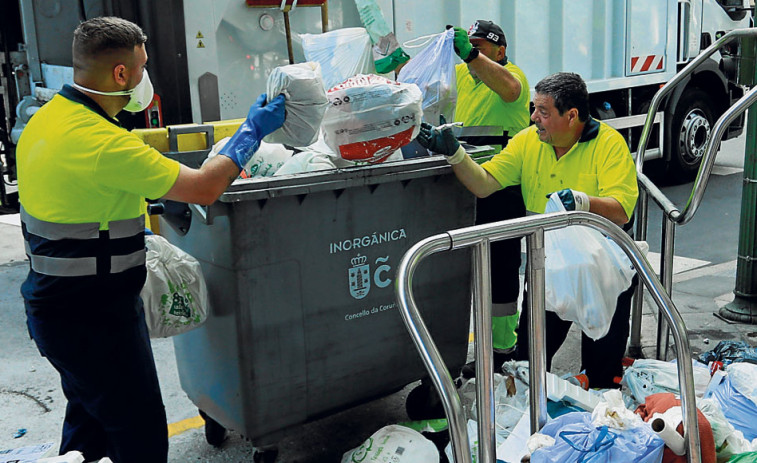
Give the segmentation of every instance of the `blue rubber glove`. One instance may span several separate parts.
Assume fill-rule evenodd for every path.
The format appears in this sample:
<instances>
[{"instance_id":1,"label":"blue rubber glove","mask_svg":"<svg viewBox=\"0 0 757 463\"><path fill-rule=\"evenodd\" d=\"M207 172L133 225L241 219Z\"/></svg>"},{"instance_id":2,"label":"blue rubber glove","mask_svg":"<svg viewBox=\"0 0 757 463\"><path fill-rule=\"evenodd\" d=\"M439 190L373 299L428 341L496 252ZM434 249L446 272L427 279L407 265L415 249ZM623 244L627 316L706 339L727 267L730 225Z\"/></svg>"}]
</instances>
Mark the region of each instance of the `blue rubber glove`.
<instances>
[{"instance_id":1,"label":"blue rubber glove","mask_svg":"<svg viewBox=\"0 0 757 463\"><path fill-rule=\"evenodd\" d=\"M257 150L263 137L271 133L281 127L285 119L285 95L280 95L273 99L270 103L266 104L267 95L263 93L257 99L255 103L251 106L247 117L224 147L220 150L219 154L229 157L241 171Z\"/></svg>"},{"instance_id":2,"label":"blue rubber glove","mask_svg":"<svg viewBox=\"0 0 757 463\"><path fill-rule=\"evenodd\" d=\"M453 133L451 128L447 127L441 130L427 123L423 122L421 126L419 135L417 137L418 142L424 147L436 153L444 155L448 157L452 156L460 149L460 144ZM440 117L440 125L446 124L446 120L442 114Z\"/></svg>"},{"instance_id":3,"label":"blue rubber glove","mask_svg":"<svg viewBox=\"0 0 757 463\"><path fill-rule=\"evenodd\" d=\"M590 209L590 203L588 195L585 193L580 191L569 189L564 189L556 192L559 198L567 211L583 211L588 212ZM547 197L548 199L551 195L551 192Z\"/></svg>"}]
</instances>

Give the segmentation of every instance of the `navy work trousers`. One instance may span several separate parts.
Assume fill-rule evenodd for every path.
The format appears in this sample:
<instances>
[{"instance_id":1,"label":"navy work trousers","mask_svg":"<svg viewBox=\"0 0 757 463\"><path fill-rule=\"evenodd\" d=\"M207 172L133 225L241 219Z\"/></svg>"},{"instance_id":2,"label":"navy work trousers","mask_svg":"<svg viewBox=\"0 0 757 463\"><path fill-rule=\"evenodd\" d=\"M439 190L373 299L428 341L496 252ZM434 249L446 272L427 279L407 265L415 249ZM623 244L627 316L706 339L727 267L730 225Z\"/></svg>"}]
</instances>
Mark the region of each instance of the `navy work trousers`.
<instances>
[{"instance_id":1,"label":"navy work trousers","mask_svg":"<svg viewBox=\"0 0 757 463\"><path fill-rule=\"evenodd\" d=\"M581 332L581 353L582 369L586 369L586 374L589 379L589 388L619 388L618 384L614 382L614 377L622 377L623 371L622 360L625 354L626 346L630 331L630 317L632 296L638 283L638 276L634 276L630 288L620 294L617 300L616 308L607 335L595 341ZM546 311L546 362L547 372L551 369L552 358L566 338L573 322L561 320L558 315L550 311ZM526 306L527 300L524 294L523 308L518 329L518 346L516 356L518 360L528 360L529 342L529 315Z\"/></svg>"},{"instance_id":2,"label":"navy work trousers","mask_svg":"<svg viewBox=\"0 0 757 463\"><path fill-rule=\"evenodd\" d=\"M95 461L107 456L117 463L167 463L168 446L167 423L141 299L137 296L103 301L99 308L87 310L71 306L39 307L26 303L28 329L41 354L47 358L60 375L63 392L68 402L63 427L60 454L75 450L83 452L86 461Z\"/></svg>"}]
</instances>

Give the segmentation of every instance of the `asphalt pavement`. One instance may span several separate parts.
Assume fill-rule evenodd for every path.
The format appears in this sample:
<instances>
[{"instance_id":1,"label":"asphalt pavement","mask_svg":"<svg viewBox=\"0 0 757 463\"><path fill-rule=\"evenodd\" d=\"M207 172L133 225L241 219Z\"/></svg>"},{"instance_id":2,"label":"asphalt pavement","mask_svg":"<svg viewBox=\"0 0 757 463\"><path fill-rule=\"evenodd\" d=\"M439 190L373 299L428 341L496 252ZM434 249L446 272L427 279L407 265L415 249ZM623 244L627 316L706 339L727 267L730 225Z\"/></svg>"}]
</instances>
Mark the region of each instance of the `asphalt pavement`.
<instances>
[{"instance_id":1,"label":"asphalt pavement","mask_svg":"<svg viewBox=\"0 0 757 463\"><path fill-rule=\"evenodd\" d=\"M713 349L719 340L742 340L757 346L757 326L729 322L716 316L718 308L732 300L735 281L744 140L744 136L734 141L725 142L704 201L697 216L691 223L677 231L673 300L685 321L693 354ZM0 215L0 318L3 327L0 343L0 451L49 442L59 443L61 426L66 402L61 392L58 375L40 354L26 332L24 311L19 289L28 269L17 215ZM394 394L293 429L279 443L279 462L339 462L343 453L358 445L372 433L385 425L407 420L403 403L414 384ZM169 422L170 446L169 460L173 462L236 462L253 461L254 446L233 431L219 449L205 442L203 423L195 406L181 389L171 339L153 339L153 348ZM656 350L656 310L647 295L645 301L642 328L642 350L646 358L653 358ZM576 371L579 347L578 336L572 336L557 355L553 370L559 373ZM651 263L659 266L660 213L650 206L649 242ZM677 204L684 204L691 189L689 184L666 187L662 190Z\"/></svg>"}]
</instances>

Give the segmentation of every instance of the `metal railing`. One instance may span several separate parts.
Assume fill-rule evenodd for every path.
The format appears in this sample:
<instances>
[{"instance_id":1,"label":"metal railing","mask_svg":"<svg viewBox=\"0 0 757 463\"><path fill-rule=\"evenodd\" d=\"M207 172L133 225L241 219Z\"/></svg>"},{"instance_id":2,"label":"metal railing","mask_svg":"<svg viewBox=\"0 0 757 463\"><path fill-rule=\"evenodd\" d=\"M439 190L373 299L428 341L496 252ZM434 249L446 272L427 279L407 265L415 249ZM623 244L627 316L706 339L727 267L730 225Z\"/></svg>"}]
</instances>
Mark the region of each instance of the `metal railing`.
<instances>
[{"instance_id":1,"label":"metal railing","mask_svg":"<svg viewBox=\"0 0 757 463\"><path fill-rule=\"evenodd\" d=\"M698 428L692 365L687 334L683 319L646 259L628 235L608 220L598 215L584 212L546 214L464 228L432 236L417 243L406 252L398 266L395 291L401 315L431 378L440 395L448 421L454 459L455 463L471 463L471 457L465 419L460 399L451 376L419 312L412 289L415 270L423 259L435 253L473 247L473 299L478 429L478 463L494 463L496 454L495 443L491 325L490 242L527 236L527 274L529 289L527 299L529 314L529 389L531 432L538 432L547 420L546 396L545 309L545 271L544 232L573 225L582 225L596 229L613 239L627 255L661 311L672 327L675 340L679 346L677 367L681 391L684 435L689 463L701 463Z\"/></svg>"},{"instance_id":2,"label":"metal railing","mask_svg":"<svg viewBox=\"0 0 757 463\"><path fill-rule=\"evenodd\" d=\"M659 190L642 172L646 147L651 133L654 117L663 99L678 85L713 54L725 45L738 38L748 36L757 36L757 28L733 30L706 49L678 73L655 94L649 107L635 159L640 188L636 211L636 239L643 242L647 239L648 205L649 195L661 209L663 213L661 244L660 275L663 285L668 294L672 295L674 245L676 224L685 225L692 219L700 205L714 165L715 157L728 126L757 100L757 87L753 88L726 111L717 121L710 137L689 199L682 211ZM629 350L635 354L640 351L641 341L641 325L643 298L643 288L638 286L634 295ZM661 360L667 358L669 331L662 317L658 317L656 347L656 359Z\"/></svg>"}]
</instances>

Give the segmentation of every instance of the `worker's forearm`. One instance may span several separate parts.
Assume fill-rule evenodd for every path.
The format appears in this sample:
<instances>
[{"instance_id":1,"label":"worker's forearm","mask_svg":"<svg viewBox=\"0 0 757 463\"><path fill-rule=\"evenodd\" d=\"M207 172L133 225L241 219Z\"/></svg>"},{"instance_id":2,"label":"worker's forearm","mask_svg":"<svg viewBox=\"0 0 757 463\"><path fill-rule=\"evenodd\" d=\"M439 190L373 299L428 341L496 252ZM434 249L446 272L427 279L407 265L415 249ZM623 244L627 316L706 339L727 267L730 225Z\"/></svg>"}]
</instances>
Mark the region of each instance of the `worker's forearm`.
<instances>
[{"instance_id":1,"label":"worker's forearm","mask_svg":"<svg viewBox=\"0 0 757 463\"><path fill-rule=\"evenodd\" d=\"M609 197L599 197L589 196L590 212L600 215L610 220L617 225L621 226L628 222L629 219L622 206L615 198Z\"/></svg>"},{"instance_id":2,"label":"worker's forearm","mask_svg":"<svg viewBox=\"0 0 757 463\"><path fill-rule=\"evenodd\" d=\"M500 186L495 179L469 156L467 154L461 163L453 165L453 171L462 184L477 197L482 198L489 196L500 188Z\"/></svg>"},{"instance_id":3,"label":"worker's forearm","mask_svg":"<svg viewBox=\"0 0 757 463\"><path fill-rule=\"evenodd\" d=\"M219 155L209 160L199 169L193 169L181 164L179 175L176 181L164 198L189 203L207 205L212 204L238 176L239 170L235 163L228 157Z\"/></svg>"},{"instance_id":4,"label":"worker's forearm","mask_svg":"<svg viewBox=\"0 0 757 463\"><path fill-rule=\"evenodd\" d=\"M513 102L517 100L521 91L521 84L510 72L501 65L491 60L481 53L468 64L485 85L496 93L506 102Z\"/></svg>"}]
</instances>

